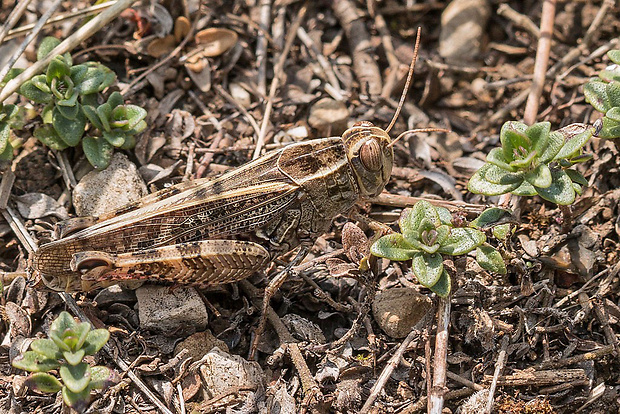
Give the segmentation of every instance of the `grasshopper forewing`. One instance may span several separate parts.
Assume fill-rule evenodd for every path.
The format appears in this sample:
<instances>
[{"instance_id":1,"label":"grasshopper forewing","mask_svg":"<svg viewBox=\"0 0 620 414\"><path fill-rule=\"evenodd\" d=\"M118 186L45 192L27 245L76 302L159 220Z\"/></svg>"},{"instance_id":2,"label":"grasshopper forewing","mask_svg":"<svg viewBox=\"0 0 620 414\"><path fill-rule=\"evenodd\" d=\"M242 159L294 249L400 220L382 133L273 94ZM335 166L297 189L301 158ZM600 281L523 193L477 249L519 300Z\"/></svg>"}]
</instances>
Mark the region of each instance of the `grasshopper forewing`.
<instances>
[{"instance_id":1,"label":"grasshopper forewing","mask_svg":"<svg viewBox=\"0 0 620 414\"><path fill-rule=\"evenodd\" d=\"M158 280L204 287L238 281L263 268L274 258L301 246L300 251L292 263L299 263L318 236L328 230L333 218L348 211L358 201L376 196L381 193L390 177L393 161L393 143L388 134L400 110L412 75L419 44L419 31L413 59L399 106L387 131L366 122L358 122L340 137L318 139L294 144L270 153L214 179L204 179L183 183L167 188L101 217L76 218L60 223L57 228L58 240L43 245L31 258L31 272L50 289L66 291L88 290L128 280ZM283 280L281 274L272 281L274 287Z\"/></svg>"}]
</instances>

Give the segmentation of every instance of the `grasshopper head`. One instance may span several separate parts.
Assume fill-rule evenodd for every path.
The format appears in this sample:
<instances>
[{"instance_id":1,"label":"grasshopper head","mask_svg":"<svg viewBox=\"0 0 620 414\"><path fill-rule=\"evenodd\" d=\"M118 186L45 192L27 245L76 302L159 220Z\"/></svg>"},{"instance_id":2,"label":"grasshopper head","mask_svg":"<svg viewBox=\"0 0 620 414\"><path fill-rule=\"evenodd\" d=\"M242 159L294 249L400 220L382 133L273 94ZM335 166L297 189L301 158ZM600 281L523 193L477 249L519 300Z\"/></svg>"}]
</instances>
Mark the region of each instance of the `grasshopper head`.
<instances>
[{"instance_id":1,"label":"grasshopper head","mask_svg":"<svg viewBox=\"0 0 620 414\"><path fill-rule=\"evenodd\" d=\"M356 179L360 190L360 195L365 198L378 196L381 193L390 177L393 164L393 149L390 144L391 140L388 134L382 129L365 120L357 123L345 132L342 137L346 148L348 160L354 173Z\"/></svg>"}]
</instances>

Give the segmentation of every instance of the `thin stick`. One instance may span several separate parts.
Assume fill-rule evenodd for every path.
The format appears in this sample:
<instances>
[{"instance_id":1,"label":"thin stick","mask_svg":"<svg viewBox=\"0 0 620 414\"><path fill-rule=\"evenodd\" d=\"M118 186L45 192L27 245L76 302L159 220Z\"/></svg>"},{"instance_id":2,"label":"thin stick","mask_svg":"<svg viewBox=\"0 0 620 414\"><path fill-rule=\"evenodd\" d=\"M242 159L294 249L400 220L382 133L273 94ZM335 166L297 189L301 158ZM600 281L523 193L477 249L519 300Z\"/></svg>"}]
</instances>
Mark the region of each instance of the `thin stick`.
<instances>
[{"instance_id":1,"label":"thin stick","mask_svg":"<svg viewBox=\"0 0 620 414\"><path fill-rule=\"evenodd\" d=\"M37 22L32 31L20 45L4 67L0 71L0 80L4 79L4 78L12 67L22 54L26 48L34 39L42 29L44 25L51 16L59 6L61 4L61 0L55 0Z\"/></svg>"},{"instance_id":2,"label":"thin stick","mask_svg":"<svg viewBox=\"0 0 620 414\"><path fill-rule=\"evenodd\" d=\"M264 115L259 134L257 139L256 148L253 155L253 159L257 159L259 157L265 142L265 138L270 117L273 107L273 101L279 83L279 79L288 55L294 40L296 38L298 29L307 11L307 2L302 5L299 11L289 30L285 45L275 66L274 71L274 77L271 84Z\"/></svg>"},{"instance_id":3,"label":"thin stick","mask_svg":"<svg viewBox=\"0 0 620 414\"><path fill-rule=\"evenodd\" d=\"M29 4L31 0L23 0L18 3L16 7L12 10L7 20L4 24L0 30L0 44L2 43L9 30L17 23L23 14Z\"/></svg>"},{"instance_id":4,"label":"thin stick","mask_svg":"<svg viewBox=\"0 0 620 414\"><path fill-rule=\"evenodd\" d=\"M450 296L446 298L439 297L438 310L437 332L435 342L435 349L433 365L433 383L429 397L429 414L441 414L443 409L444 401L444 396L447 390L446 383L446 365L448 346L449 329L451 305Z\"/></svg>"},{"instance_id":5,"label":"thin stick","mask_svg":"<svg viewBox=\"0 0 620 414\"><path fill-rule=\"evenodd\" d=\"M506 360L507 354L507 349L509 342L509 336L505 335L502 340L501 348L496 365L494 373L493 380L489 389L487 404L484 413L486 414L490 414L492 409L494 400L494 396L497 386L499 377L504 368Z\"/></svg>"},{"instance_id":6,"label":"thin stick","mask_svg":"<svg viewBox=\"0 0 620 414\"><path fill-rule=\"evenodd\" d=\"M0 103L4 101L21 86L21 84L35 75L42 72L57 55L61 55L72 50L82 42L91 36L115 18L124 10L137 0L118 0L116 4L107 9L80 28L74 33L68 37L49 53L46 57L41 60L36 62L15 78L7 83L0 93Z\"/></svg>"},{"instance_id":7,"label":"thin stick","mask_svg":"<svg viewBox=\"0 0 620 414\"><path fill-rule=\"evenodd\" d=\"M400 100L395 113L390 123L385 131L389 134L389 132L394 125L400 113L406 97L413 75L418 54L421 37L421 28L419 27L417 31L416 42L414 48L414 54L410 65L408 74L406 82L402 92Z\"/></svg>"},{"instance_id":8,"label":"thin stick","mask_svg":"<svg viewBox=\"0 0 620 414\"><path fill-rule=\"evenodd\" d=\"M267 64L267 50L268 42L265 33L269 31L271 12L271 0L260 0L259 7L260 21L259 25L261 29L258 33L258 36L256 50L256 63L258 67L258 91L264 96L267 91L266 86Z\"/></svg>"},{"instance_id":9,"label":"thin stick","mask_svg":"<svg viewBox=\"0 0 620 414\"><path fill-rule=\"evenodd\" d=\"M84 16L93 15L116 4L116 0L110 0L110 1L100 4L88 7L72 12L53 17L48 20L43 27L47 28L57 23ZM4 40L9 40L20 36L32 30L36 23L32 23L21 26L9 31ZM1 39L0 43L2 43Z\"/></svg>"},{"instance_id":10,"label":"thin stick","mask_svg":"<svg viewBox=\"0 0 620 414\"><path fill-rule=\"evenodd\" d=\"M524 122L529 125L534 123L538 112L540 99L542 92L547 70L555 17L555 12L556 0L545 0L542 7L542 14L540 35L538 44L532 84L529 93L524 114Z\"/></svg>"}]
</instances>

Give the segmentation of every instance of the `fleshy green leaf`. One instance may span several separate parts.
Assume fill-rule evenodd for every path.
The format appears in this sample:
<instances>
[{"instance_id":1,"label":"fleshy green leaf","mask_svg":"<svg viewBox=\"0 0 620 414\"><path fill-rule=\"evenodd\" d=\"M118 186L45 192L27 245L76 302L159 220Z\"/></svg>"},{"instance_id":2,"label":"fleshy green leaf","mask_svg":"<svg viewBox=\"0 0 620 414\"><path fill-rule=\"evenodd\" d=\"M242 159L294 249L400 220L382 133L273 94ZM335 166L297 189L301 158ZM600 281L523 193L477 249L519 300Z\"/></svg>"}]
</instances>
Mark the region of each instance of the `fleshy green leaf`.
<instances>
[{"instance_id":1,"label":"fleshy green leaf","mask_svg":"<svg viewBox=\"0 0 620 414\"><path fill-rule=\"evenodd\" d=\"M103 131L102 135L104 139L108 141L111 145L115 147L119 147L123 146L125 142L126 134L120 130L111 130L110 132L104 131Z\"/></svg>"},{"instance_id":2,"label":"fleshy green leaf","mask_svg":"<svg viewBox=\"0 0 620 414\"><path fill-rule=\"evenodd\" d=\"M93 355L97 352L106 344L109 339L110 335L109 331L105 329L96 329L90 331L87 336L82 349L84 350L86 355Z\"/></svg>"},{"instance_id":3,"label":"fleshy green leaf","mask_svg":"<svg viewBox=\"0 0 620 414\"><path fill-rule=\"evenodd\" d=\"M507 270L503 259L500 253L494 248L488 244L485 243L476 249L476 260L481 267L486 270L496 273L502 274L506 274Z\"/></svg>"},{"instance_id":4,"label":"fleshy green leaf","mask_svg":"<svg viewBox=\"0 0 620 414\"><path fill-rule=\"evenodd\" d=\"M63 356L69 365L78 365L82 360L85 355L85 353L84 349L80 349L74 352L67 351L63 353Z\"/></svg>"},{"instance_id":5,"label":"fleshy green leaf","mask_svg":"<svg viewBox=\"0 0 620 414\"><path fill-rule=\"evenodd\" d=\"M518 169L509 164L511 160L507 160L501 147L499 147L491 150L486 158L487 162L488 162L500 168L509 172L514 172Z\"/></svg>"},{"instance_id":6,"label":"fleshy green leaf","mask_svg":"<svg viewBox=\"0 0 620 414\"><path fill-rule=\"evenodd\" d=\"M516 159L510 163L510 165L516 168L520 169L529 168L529 167L538 154L537 155L536 151L531 151L533 152L528 153L527 157L521 158Z\"/></svg>"},{"instance_id":7,"label":"fleshy green leaf","mask_svg":"<svg viewBox=\"0 0 620 414\"><path fill-rule=\"evenodd\" d=\"M436 206L435 207L435 208L440 218L440 222L443 224L448 225L452 225L452 221L453 219L452 215L448 209L444 207Z\"/></svg>"},{"instance_id":8,"label":"fleshy green leaf","mask_svg":"<svg viewBox=\"0 0 620 414\"><path fill-rule=\"evenodd\" d=\"M505 159L508 161L513 161L514 159L515 150L519 150L521 147L527 150L531 149L531 140L526 136L527 125L516 121L509 121L504 123L500 132L500 140L504 154Z\"/></svg>"},{"instance_id":9,"label":"fleshy green leaf","mask_svg":"<svg viewBox=\"0 0 620 414\"><path fill-rule=\"evenodd\" d=\"M34 101L35 103L46 104L52 102L52 96L51 91L43 91L34 84L33 79L22 84L19 89L19 93L28 99ZM38 75L41 76L45 75Z\"/></svg>"},{"instance_id":10,"label":"fleshy green leaf","mask_svg":"<svg viewBox=\"0 0 620 414\"><path fill-rule=\"evenodd\" d=\"M90 381L91 369L89 365L85 363L81 363L74 366L68 365L61 365L59 372L64 384L71 392L78 393L86 389Z\"/></svg>"},{"instance_id":11,"label":"fleshy green leaf","mask_svg":"<svg viewBox=\"0 0 620 414\"><path fill-rule=\"evenodd\" d=\"M608 118L612 120L620 122L620 107L614 107L607 111L608 112L604 115Z\"/></svg>"},{"instance_id":12,"label":"fleshy green leaf","mask_svg":"<svg viewBox=\"0 0 620 414\"><path fill-rule=\"evenodd\" d=\"M427 222L427 227L433 228L438 226L442 223L440 217L437 211L429 202L423 200L418 202L411 208L403 211L399 220L399 226L403 234L408 240L412 240L412 235L417 232L418 233L422 230L421 225Z\"/></svg>"},{"instance_id":13,"label":"fleshy green leaf","mask_svg":"<svg viewBox=\"0 0 620 414\"><path fill-rule=\"evenodd\" d=\"M99 118L99 116L96 110L93 106L89 105L82 105L82 109L86 117L91 123L96 128L102 131L104 130L103 126Z\"/></svg>"},{"instance_id":14,"label":"fleshy green leaf","mask_svg":"<svg viewBox=\"0 0 620 414\"><path fill-rule=\"evenodd\" d=\"M112 157L114 147L108 143L105 139L86 136L82 141L83 150L88 160L95 168L103 170L109 165Z\"/></svg>"},{"instance_id":15,"label":"fleshy green leaf","mask_svg":"<svg viewBox=\"0 0 620 414\"><path fill-rule=\"evenodd\" d=\"M549 138L547 146L543 152L539 157L540 162L544 163L548 163L554 158L564 145L565 141L564 135L556 131L554 131L549 134Z\"/></svg>"},{"instance_id":16,"label":"fleshy green leaf","mask_svg":"<svg viewBox=\"0 0 620 414\"><path fill-rule=\"evenodd\" d=\"M70 120L76 120L79 110L80 112L80 107L76 99L73 106L69 106L61 105L59 101L54 108L55 109L60 112L62 116ZM65 100L64 103L69 102ZM53 110L52 112L52 118L53 116ZM76 96L78 95L73 95Z\"/></svg>"},{"instance_id":17,"label":"fleshy green leaf","mask_svg":"<svg viewBox=\"0 0 620 414\"><path fill-rule=\"evenodd\" d=\"M72 147L78 145L84 133L86 125L86 118L80 110L75 118L77 119L72 120L65 117L61 114L57 107L55 107L52 112L52 123L56 132L67 145Z\"/></svg>"},{"instance_id":18,"label":"fleshy green leaf","mask_svg":"<svg viewBox=\"0 0 620 414\"><path fill-rule=\"evenodd\" d=\"M451 288L451 279L449 275L445 269L444 270L440 278L436 284L430 287L430 290L436 294L441 297L446 297L450 294Z\"/></svg>"},{"instance_id":19,"label":"fleshy green leaf","mask_svg":"<svg viewBox=\"0 0 620 414\"><path fill-rule=\"evenodd\" d=\"M565 172L574 183L577 183L583 186L587 186L588 182L585 178L579 171L572 169L566 169Z\"/></svg>"},{"instance_id":20,"label":"fleshy green leaf","mask_svg":"<svg viewBox=\"0 0 620 414\"><path fill-rule=\"evenodd\" d=\"M37 50L37 61L39 61L46 57L53 49L61 43L61 41L54 37L48 36L43 39L40 44Z\"/></svg>"},{"instance_id":21,"label":"fleshy green leaf","mask_svg":"<svg viewBox=\"0 0 620 414\"><path fill-rule=\"evenodd\" d=\"M532 149L536 151L539 155L543 152L547 146L549 139L550 128L551 126L550 122L539 122L529 127L526 131L526 135L531 139L532 145Z\"/></svg>"},{"instance_id":22,"label":"fleshy green leaf","mask_svg":"<svg viewBox=\"0 0 620 414\"><path fill-rule=\"evenodd\" d=\"M107 101L108 104L113 108L118 107L116 106L124 105L124 99L122 95L118 92L113 92L109 97Z\"/></svg>"},{"instance_id":23,"label":"fleshy green leaf","mask_svg":"<svg viewBox=\"0 0 620 414\"><path fill-rule=\"evenodd\" d=\"M577 153L592 137L594 133L594 128L587 128L582 132L578 133L571 137L563 146L553 159L557 160L565 158L569 158Z\"/></svg>"},{"instance_id":24,"label":"fleshy green leaf","mask_svg":"<svg viewBox=\"0 0 620 414\"><path fill-rule=\"evenodd\" d=\"M496 225L501 223L505 223L505 220L508 219L513 218L510 211L502 208L493 207L485 210L475 219L471 222L471 226L475 228L481 229L485 229L490 228Z\"/></svg>"},{"instance_id":25,"label":"fleshy green leaf","mask_svg":"<svg viewBox=\"0 0 620 414\"><path fill-rule=\"evenodd\" d=\"M610 60L616 64L620 64L620 50L614 49L616 50L611 50L607 52L607 56L608 56Z\"/></svg>"},{"instance_id":26,"label":"fleshy green leaf","mask_svg":"<svg viewBox=\"0 0 620 414\"><path fill-rule=\"evenodd\" d=\"M43 393L56 393L62 389L62 385L60 381L52 375L45 373L41 372L37 372L29 375L26 380L25 383L26 386L35 391Z\"/></svg>"},{"instance_id":27,"label":"fleshy green leaf","mask_svg":"<svg viewBox=\"0 0 620 414\"><path fill-rule=\"evenodd\" d=\"M560 205L569 205L573 203L575 199L575 191L570 177L562 170L552 171L552 185L547 188L540 188L536 187L537 193L544 199Z\"/></svg>"},{"instance_id":28,"label":"fleshy green leaf","mask_svg":"<svg viewBox=\"0 0 620 414\"><path fill-rule=\"evenodd\" d=\"M143 120L139 122L129 130L125 132L128 134L129 134L133 135L138 134L144 131L147 127L147 123Z\"/></svg>"},{"instance_id":29,"label":"fleshy green leaf","mask_svg":"<svg viewBox=\"0 0 620 414\"><path fill-rule=\"evenodd\" d=\"M9 141L6 146L4 150L0 154L0 160L9 161L13 159L14 146L12 145L10 141Z\"/></svg>"},{"instance_id":30,"label":"fleshy green leaf","mask_svg":"<svg viewBox=\"0 0 620 414\"><path fill-rule=\"evenodd\" d=\"M34 351L43 356L47 358L56 359L61 359L62 355L57 345L50 339L37 339L31 343L30 348Z\"/></svg>"},{"instance_id":31,"label":"fleshy green leaf","mask_svg":"<svg viewBox=\"0 0 620 414\"><path fill-rule=\"evenodd\" d=\"M552 183L552 179L551 172L549 168L546 164L540 164L537 168L525 174L525 179L531 184L536 187L545 188L549 187Z\"/></svg>"},{"instance_id":32,"label":"fleshy green leaf","mask_svg":"<svg viewBox=\"0 0 620 414\"><path fill-rule=\"evenodd\" d=\"M109 103L105 103L97 107L96 111L103 127L103 130L108 131L112 130L111 129L109 122L112 112L112 108Z\"/></svg>"},{"instance_id":33,"label":"fleshy green leaf","mask_svg":"<svg viewBox=\"0 0 620 414\"><path fill-rule=\"evenodd\" d=\"M439 248L438 252L444 254L453 255L453 256L465 254L469 252L486 241L486 237L484 233L478 230L471 228L452 228L450 234L445 243Z\"/></svg>"},{"instance_id":34,"label":"fleshy green leaf","mask_svg":"<svg viewBox=\"0 0 620 414\"><path fill-rule=\"evenodd\" d=\"M523 182L519 187L512 191L511 192L512 194L520 196L535 196L537 193L536 189L528 182L527 181L523 181Z\"/></svg>"},{"instance_id":35,"label":"fleshy green leaf","mask_svg":"<svg viewBox=\"0 0 620 414\"><path fill-rule=\"evenodd\" d=\"M602 127L598 135L599 138L614 139L620 137L620 122L603 116L602 121Z\"/></svg>"},{"instance_id":36,"label":"fleshy green leaf","mask_svg":"<svg viewBox=\"0 0 620 414\"><path fill-rule=\"evenodd\" d=\"M600 79L601 79L606 82L616 81L620 81L620 72L616 66L615 70L604 70L600 71L598 75Z\"/></svg>"},{"instance_id":37,"label":"fleshy green leaf","mask_svg":"<svg viewBox=\"0 0 620 414\"><path fill-rule=\"evenodd\" d=\"M600 81L592 80L584 85L584 94L587 102L591 104L598 112L606 113L611 107L607 98L606 91L606 83Z\"/></svg>"},{"instance_id":38,"label":"fleshy green leaf","mask_svg":"<svg viewBox=\"0 0 620 414\"><path fill-rule=\"evenodd\" d=\"M104 366L96 366L91 368L91 381L89 385L90 389L103 389L112 386L120 381L120 377L115 371L108 368Z\"/></svg>"},{"instance_id":39,"label":"fleshy green leaf","mask_svg":"<svg viewBox=\"0 0 620 414\"><path fill-rule=\"evenodd\" d=\"M492 232L493 236L499 240L505 240L510 233L511 229L511 225L508 223L504 224L502 224L495 226L492 228Z\"/></svg>"},{"instance_id":40,"label":"fleshy green leaf","mask_svg":"<svg viewBox=\"0 0 620 414\"><path fill-rule=\"evenodd\" d=\"M52 125L44 125L34 130L33 134L36 138L40 140L43 144L55 150L59 151L68 148L66 144L58 135L54 129Z\"/></svg>"},{"instance_id":41,"label":"fleshy green leaf","mask_svg":"<svg viewBox=\"0 0 620 414\"><path fill-rule=\"evenodd\" d=\"M493 166L492 164L486 164L478 170L470 179L468 183L468 190L473 193L482 194L489 196L499 195L511 192L520 186L519 182L507 184L498 184L492 183L485 179L485 175L489 168Z\"/></svg>"},{"instance_id":42,"label":"fleshy green leaf","mask_svg":"<svg viewBox=\"0 0 620 414\"><path fill-rule=\"evenodd\" d=\"M88 406L90 399L90 387L87 388L78 393L75 393L69 390L66 385L62 390L62 395L64 403L68 406L74 409L76 412L81 413L85 411Z\"/></svg>"},{"instance_id":43,"label":"fleshy green leaf","mask_svg":"<svg viewBox=\"0 0 620 414\"><path fill-rule=\"evenodd\" d=\"M606 86L606 90L607 98L609 101L611 107L620 107L620 82L614 81L610 81Z\"/></svg>"},{"instance_id":44,"label":"fleshy green leaf","mask_svg":"<svg viewBox=\"0 0 620 414\"><path fill-rule=\"evenodd\" d=\"M57 368L61 365L58 360L48 358L33 351L28 351L14 358L12 362L12 366L18 369L34 372L46 372Z\"/></svg>"},{"instance_id":45,"label":"fleshy green leaf","mask_svg":"<svg viewBox=\"0 0 620 414\"><path fill-rule=\"evenodd\" d=\"M444 271L443 260L440 254L434 253L436 254L417 253L412 260L412 271L422 285L426 287L430 287L436 284Z\"/></svg>"},{"instance_id":46,"label":"fleshy green leaf","mask_svg":"<svg viewBox=\"0 0 620 414\"><path fill-rule=\"evenodd\" d=\"M484 179L494 184L498 184L503 185L510 184L519 183L523 181L523 173L511 173L494 165L490 165L490 166L486 171Z\"/></svg>"},{"instance_id":47,"label":"fleshy green leaf","mask_svg":"<svg viewBox=\"0 0 620 414\"><path fill-rule=\"evenodd\" d=\"M100 64L95 64L89 66L82 82L75 85L80 94L84 95L101 92L102 91L113 83L116 75L108 68Z\"/></svg>"},{"instance_id":48,"label":"fleshy green leaf","mask_svg":"<svg viewBox=\"0 0 620 414\"><path fill-rule=\"evenodd\" d=\"M0 124L0 152L3 152L6 148L10 138L11 133L11 129L7 122L3 122L1 123Z\"/></svg>"},{"instance_id":49,"label":"fleshy green leaf","mask_svg":"<svg viewBox=\"0 0 620 414\"><path fill-rule=\"evenodd\" d=\"M124 105L125 109L126 119L128 120L128 124L126 128L123 128L127 131L133 129L142 121L146 118L147 114L146 110L138 106L134 105Z\"/></svg>"},{"instance_id":50,"label":"fleshy green leaf","mask_svg":"<svg viewBox=\"0 0 620 414\"><path fill-rule=\"evenodd\" d=\"M132 135L128 135L125 140L125 143L119 148L125 150L129 150L134 148L136 144L136 138ZM146 124L145 122L145 126L146 128Z\"/></svg>"},{"instance_id":51,"label":"fleshy green leaf","mask_svg":"<svg viewBox=\"0 0 620 414\"><path fill-rule=\"evenodd\" d=\"M65 76L69 76L71 72L70 73L70 68L62 58L56 57L49 64L46 73L46 81L49 86L54 78L61 79Z\"/></svg>"},{"instance_id":52,"label":"fleshy green leaf","mask_svg":"<svg viewBox=\"0 0 620 414\"><path fill-rule=\"evenodd\" d=\"M411 244L406 241L402 234L398 233L392 233L394 234L389 234L382 237L371 246L371 254L380 257L382 257L397 261L402 261L411 259L417 251Z\"/></svg>"}]
</instances>

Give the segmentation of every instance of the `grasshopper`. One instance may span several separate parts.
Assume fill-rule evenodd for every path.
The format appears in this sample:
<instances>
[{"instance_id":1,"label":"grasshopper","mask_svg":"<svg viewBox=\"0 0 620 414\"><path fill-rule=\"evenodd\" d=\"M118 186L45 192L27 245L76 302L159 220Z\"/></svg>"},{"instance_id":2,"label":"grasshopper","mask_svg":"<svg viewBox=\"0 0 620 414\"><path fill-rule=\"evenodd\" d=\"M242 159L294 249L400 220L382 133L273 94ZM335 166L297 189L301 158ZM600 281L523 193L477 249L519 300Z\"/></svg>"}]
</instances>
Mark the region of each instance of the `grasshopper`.
<instances>
[{"instance_id":1,"label":"grasshopper","mask_svg":"<svg viewBox=\"0 0 620 414\"><path fill-rule=\"evenodd\" d=\"M301 262L318 236L326 232L337 215L346 213L359 201L376 196L382 192L391 175L394 154L389 132L396 120L412 77L419 44L419 33L406 84L394 117L386 131L366 121L355 124L340 137L317 139L293 144L265 155L219 177L181 183L159 191L117 210L98 217L73 218L58 224L56 230L58 240L42 245L31 258L31 272L49 289L61 291L86 291L124 281L154 280L205 287L239 281L264 268L273 259L300 246L299 252L289 264L288 268ZM264 312L268 304L268 299L284 280L286 272L282 272L271 281L265 293ZM428 128L417 131L435 131L440 129Z\"/></svg>"}]
</instances>

